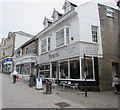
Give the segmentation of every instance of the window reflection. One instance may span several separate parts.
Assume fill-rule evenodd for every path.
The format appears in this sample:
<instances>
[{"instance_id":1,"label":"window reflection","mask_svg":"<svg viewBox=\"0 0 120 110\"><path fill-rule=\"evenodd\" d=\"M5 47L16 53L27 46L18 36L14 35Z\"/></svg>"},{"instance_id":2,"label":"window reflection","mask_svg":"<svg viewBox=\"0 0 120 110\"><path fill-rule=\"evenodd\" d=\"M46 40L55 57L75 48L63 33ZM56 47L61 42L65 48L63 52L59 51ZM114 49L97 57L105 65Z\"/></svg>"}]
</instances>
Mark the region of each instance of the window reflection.
<instances>
[{"instance_id":1,"label":"window reflection","mask_svg":"<svg viewBox=\"0 0 120 110\"><path fill-rule=\"evenodd\" d=\"M80 79L80 68L79 59L73 59L75 60L71 60L70 63L70 78L73 79Z\"/></svg>"},{"instance_id":2,"label":"window reflection","mask_svg":"<svg viewBox=\"0 0 120 110\"><path fill-rule=\"evenodd\" d=\"M64 61L66 62L60 62L60 78L67 79L68 77L68 61Z\"/></svg>"},{"instance_id":3,"label":"window reflection","mask_svg":"<svg viewBox=\"0 0 120 110\"><path fill-rule=\"evenodd\" d=\"M92 59L86 59L86 63L87 71L87 79L94 79L93 74L93 66ZM81 63L82 75L83 80L84 78L84 59L81 59Z\"/></svg>"}]
</instances>

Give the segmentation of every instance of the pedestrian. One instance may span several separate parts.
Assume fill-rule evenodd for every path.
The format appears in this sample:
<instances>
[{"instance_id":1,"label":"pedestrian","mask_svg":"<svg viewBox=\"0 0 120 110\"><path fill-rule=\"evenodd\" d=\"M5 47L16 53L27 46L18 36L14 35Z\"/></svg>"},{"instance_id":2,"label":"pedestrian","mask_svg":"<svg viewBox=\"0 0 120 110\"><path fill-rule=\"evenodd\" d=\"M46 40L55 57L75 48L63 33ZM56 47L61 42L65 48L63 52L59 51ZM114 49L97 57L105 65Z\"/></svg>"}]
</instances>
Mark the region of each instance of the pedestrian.
<instances>
[{"instance_id":1,"label":"pedestrian","mask_svg":"<svg viewBox=\"0 0 120 110\"><path fill-rule=\"evenodd\" d=\"M16 70L14 70L11 74L13 77L13 83L16 83L16 78L18 74Z\"/></svg>"},{"instance_id":2,"label":"pedestrian","mask_svg":"<svg viewBox=\"0 0 120 110\"><path fill-rule=\"evenodd\" d=\"M118 76L119 75L115 75L115 77L113 79L113 84L115 88L115 94L118 94L119 96L120 92L119 94L120 90L120 80Z\"/></svg>"}]
</instances>

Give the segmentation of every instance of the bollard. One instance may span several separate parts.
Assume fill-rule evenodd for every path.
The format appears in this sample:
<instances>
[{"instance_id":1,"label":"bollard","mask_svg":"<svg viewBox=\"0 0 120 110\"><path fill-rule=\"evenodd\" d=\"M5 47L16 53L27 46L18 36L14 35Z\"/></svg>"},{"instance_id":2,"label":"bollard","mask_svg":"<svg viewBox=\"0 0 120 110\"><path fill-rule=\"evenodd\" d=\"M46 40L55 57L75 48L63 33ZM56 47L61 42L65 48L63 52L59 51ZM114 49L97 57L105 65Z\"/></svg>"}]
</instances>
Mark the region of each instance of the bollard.
<instances>
[{"instance_id":1,"label":"bollard","mask_svg":"<svg viewBox=\"0 0 120 110\"><path fill-rule=\"evenodd\" d=\"M46 82L46 92L44 93L48 94L51 94L52 92L52 82L47 79Z\"/></svg>"}]
</instances>

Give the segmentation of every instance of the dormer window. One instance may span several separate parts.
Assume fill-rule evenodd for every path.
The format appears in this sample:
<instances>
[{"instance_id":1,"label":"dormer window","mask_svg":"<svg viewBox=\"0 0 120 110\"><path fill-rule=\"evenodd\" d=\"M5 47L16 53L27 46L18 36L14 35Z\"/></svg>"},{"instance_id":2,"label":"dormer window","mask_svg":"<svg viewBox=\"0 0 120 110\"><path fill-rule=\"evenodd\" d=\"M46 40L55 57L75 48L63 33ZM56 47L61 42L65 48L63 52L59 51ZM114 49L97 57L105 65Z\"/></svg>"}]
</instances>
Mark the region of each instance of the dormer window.
<instances>
[{"instance_id":1,"label":"dormer window","mask_svg":"<svg viewBox=\"0 0 120 110\"><path fill-rule=\"evenodd\" d=\"M44 24L44 28L46 28L52 24L52 20L49 19L45 17L44 19L43 26Z\"/></svg>"},{"instance_id":2,"label":"dormer window","mask_svg":"<svg viewBox=\"0 0 120 110\"><path fill-rule=\"evenodd\" d=\"M53 20L53 22L57 21L58 19L62 17L63 14L60 13L54 9L52 16Z\"/></svg>"},{"instance_id":3,"label":"dormer window","mask_svg":"<svg viewBox=\"0 0 120 110\"><path fill-rule=\"evenodd\" d=\"M53 17L53 21L54 23L57 19L58 21L58 14L56 12Z\"/></svg>"},{"instance_id":4,"label":"dormer window","mask_svg":"<svg viewBox=\"0 0 120 110\"><path fill-rule=\"evenodd\" d=\"M64 4L62 10L63 8L65 15L67 13L76 7L78 6L66 0Z\"/></svg>"}]
</instances>

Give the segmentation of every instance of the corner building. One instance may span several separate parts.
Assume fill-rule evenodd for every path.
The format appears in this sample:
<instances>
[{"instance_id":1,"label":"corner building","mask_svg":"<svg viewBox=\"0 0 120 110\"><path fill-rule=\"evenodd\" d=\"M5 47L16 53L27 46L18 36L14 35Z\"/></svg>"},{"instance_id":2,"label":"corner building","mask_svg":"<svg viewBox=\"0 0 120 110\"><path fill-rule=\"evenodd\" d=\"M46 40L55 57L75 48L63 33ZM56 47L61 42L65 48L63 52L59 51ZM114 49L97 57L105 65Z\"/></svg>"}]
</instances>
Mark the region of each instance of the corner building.
<instances>
[{"instance_id":1,"label":"corner building","mask_svg":"<svg viewBox=\"0 0 120 110\"><path fill-rule=\"evenodd\" d=\"M101 84L100 79L101 78L99 68L102 64L98 64L101 62L100 61L99 59L103 59L103 46L101 37L102 33L101 24L101 19L99 15L99 7L97 3L95 3L89 2L79 6L77 6L66 0L63 6L64 14L59 13L59 12L54 9L52 16L52 23L50 22L51 20L45 18L44 21L44 30L37 34L36 38L38 39L38 52L37 63L39 64L40 68L40 74L44 74L45 78L51 79L55 79L59 84L62 81L70 81L73 83L79 83L79 87L84 90L84 83L85 79L84 70L84 53L86 57L85 60L86 60L87 74L87 86L89 90L99 90Z\"/></svg>"}]
</instances>

